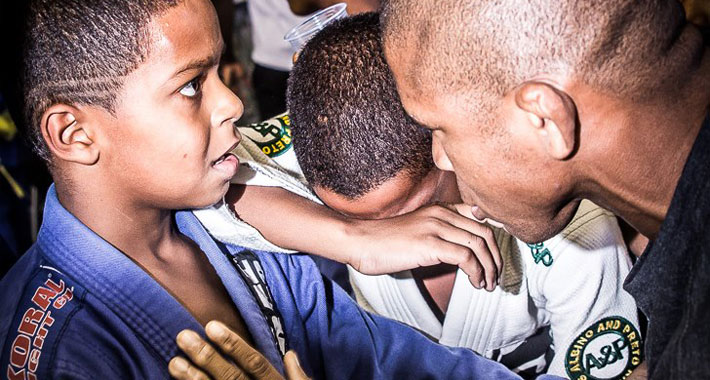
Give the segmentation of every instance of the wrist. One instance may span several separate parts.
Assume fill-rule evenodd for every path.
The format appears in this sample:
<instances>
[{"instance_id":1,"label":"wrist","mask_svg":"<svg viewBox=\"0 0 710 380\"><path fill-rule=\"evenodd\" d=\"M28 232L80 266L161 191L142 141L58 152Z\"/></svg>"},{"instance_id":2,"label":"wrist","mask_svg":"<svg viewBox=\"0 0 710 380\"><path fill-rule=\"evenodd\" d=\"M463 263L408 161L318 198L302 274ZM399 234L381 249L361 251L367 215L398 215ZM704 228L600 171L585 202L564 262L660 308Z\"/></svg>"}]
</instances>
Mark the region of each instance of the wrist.
<instances>
[{"instance_id":1,"label":"wrist","mask_svg":"<svg viewBox=\"0 0 710 380\"><path fill-rule=\"evenodd\" d=\"M360 269L364 253L366 252L365 243L367 239L368 233L369 220L364 220L346 217L343 217L340 221L340 226L341 236L338 238L340 242L345 242L342 252L343 263L351 266L356 269Z\"/></svg>"}]
</instances>

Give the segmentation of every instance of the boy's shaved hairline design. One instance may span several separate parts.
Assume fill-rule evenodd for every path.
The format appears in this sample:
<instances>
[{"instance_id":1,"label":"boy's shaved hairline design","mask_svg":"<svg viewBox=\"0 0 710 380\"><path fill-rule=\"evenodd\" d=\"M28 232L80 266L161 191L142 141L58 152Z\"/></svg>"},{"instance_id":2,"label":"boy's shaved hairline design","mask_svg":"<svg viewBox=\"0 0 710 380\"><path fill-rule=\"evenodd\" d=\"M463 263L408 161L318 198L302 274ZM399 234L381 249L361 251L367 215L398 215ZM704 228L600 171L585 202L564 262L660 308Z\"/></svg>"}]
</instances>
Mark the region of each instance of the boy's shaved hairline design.
<instances>
[{"instance_id":1,"label":"boy's shaved hairline design","mask_svg":"<svg viewBox=\"0 0 710 380\"><path fill-rule=\"evenodd\" d=\"M148 56L153 42L151 20L184 0L98 0L92 1L70 0L31 0L24 10L26 16L23 27L27 31L22 41L21 64L21 90L24 99L23 112L29 138L37 154L51 167L51 159L48 147L41 134L40 125L43 113L53 104L84 105L98 106L113 114L116 98L126 77L138 67Z\"/></svg>"},{"instance_id":2,"label":"boy's shaved hairline design","mask_svg":"<svg viewBox=\"0 0 710 380\"><path fill-rule=\"evenodd\" d=\"M639 102L648 101L660 91L671 95L680 90L679 86L689 74L687 68L698 62L702 47L702 40L698 33L690 33L680 3L675 0L660 0L639 2L632 0L589 1L523 0L498 1L446 0L435 2L411 0L387 0L381 16L384 45L388 54L399 54L408 46L414 46L403 76L414 96L428 95L461 94L469 98L469 103L486 111L494 105L493 95L501 97L516 86L539 75L549 74L575 77L592 87L607 94Z\"/></svg>"},{"instance_id":3,"label":"boy's shaved hairline design","mask_svg":"<svg viewBox=\"0 0 710 380\"><path fill-rule=\"evenodd\" d=\"M400 102L393 77L384 59L381 46L378 13L367 13L348 17L328 26L308 43L301 52L290 75L287 98L292 120L293 146L305 178L312 187L324 188L351 199L359 198L401 173L416 181L424 177L433 167L431 152L431 134L407 115Z\"/></svg>"}]
</instances>

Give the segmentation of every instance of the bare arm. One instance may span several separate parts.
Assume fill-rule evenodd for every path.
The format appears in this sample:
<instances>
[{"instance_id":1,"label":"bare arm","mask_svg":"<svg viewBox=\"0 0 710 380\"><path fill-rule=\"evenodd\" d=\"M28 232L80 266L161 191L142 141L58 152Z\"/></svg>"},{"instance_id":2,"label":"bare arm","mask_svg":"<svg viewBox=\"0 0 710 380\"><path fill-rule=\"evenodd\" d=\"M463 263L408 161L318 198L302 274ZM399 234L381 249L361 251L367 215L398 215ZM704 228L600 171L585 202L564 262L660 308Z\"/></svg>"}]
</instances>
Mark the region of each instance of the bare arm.
<instances>
[{"instance_id":1,"label":"bare arm","mask_svg":"<svg viewBox=\"0 0 710 380\"><path fill-rule=\"evenodd\" d=\"M627 377L627 380L646 380L648 377L647 370L647 366L646 362L643 362L637 367L629 377Z\"/></svg>"},{"instance_id":2,"label":"bare arm","mask_svg":"<svg viewBox=\"0 0 710 380\"><path fill-rule=\"evenodd\" d=\"M269 241L284 248L311 253L353 266L357 270L366 274L383 274L443 263L457 265L467 273L474 287L492 290L497 283L502 263L497 245L489 228L442 206L429 206L401 216L377 220L364 220L348 218L325 207L280 188L236 185L232 185L226 197L227 202L237 216L257 229Z\"/></svg>"}]
</instances>

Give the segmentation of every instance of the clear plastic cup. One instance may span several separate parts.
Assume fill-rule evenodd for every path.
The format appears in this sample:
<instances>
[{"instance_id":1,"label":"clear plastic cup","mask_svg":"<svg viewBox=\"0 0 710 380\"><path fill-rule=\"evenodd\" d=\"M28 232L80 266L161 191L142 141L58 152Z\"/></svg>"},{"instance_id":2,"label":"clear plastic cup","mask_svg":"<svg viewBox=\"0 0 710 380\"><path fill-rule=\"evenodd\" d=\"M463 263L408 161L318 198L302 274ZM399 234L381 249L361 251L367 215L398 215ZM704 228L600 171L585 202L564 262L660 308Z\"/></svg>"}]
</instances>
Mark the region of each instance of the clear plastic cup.
<instances>
[{"instance_id":1,"label":"clear plastic cup","mask_svg":"<svg viewBox=\"0 0 710 380\"><path fill-rule=\"evenodd\" d=\"M302 46L306 44L310 38L330 23L347 16L345 3L338 3L326 8L318 11L302 23L292 29L284 36L284 40L290 43L293 48L297 50L300 50Z\"/></svg>"}]
</instances>

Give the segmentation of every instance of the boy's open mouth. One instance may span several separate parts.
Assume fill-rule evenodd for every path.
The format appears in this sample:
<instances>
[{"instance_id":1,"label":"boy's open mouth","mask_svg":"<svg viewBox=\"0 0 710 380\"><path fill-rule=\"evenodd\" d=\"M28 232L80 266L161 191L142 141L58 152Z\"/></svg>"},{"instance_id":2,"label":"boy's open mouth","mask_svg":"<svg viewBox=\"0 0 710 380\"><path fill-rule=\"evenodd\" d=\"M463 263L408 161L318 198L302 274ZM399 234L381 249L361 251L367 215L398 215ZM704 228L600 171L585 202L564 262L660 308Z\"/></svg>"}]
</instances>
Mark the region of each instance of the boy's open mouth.
<instances>
[{"instance_id":1,"label":"boy's open mouth","mask_svg":"<svg viewBox=\"0 0 710 380\"><path fill-rule=\"evenodd\" d=\"M219 165L220 164L226 160L231 158L236 159L238 158L232 153L230 151L219 158L215 161L214 160L213 166Z\"/></svg>"},{"instance_id":2,"label":"boy's open mouth","mask_svg":"<svg viewBox=\"0 0 710 380\"><path fill-rule=\"evenodd\" d=\"M234 152L240 141L235 142L225 153L212 163L212 167L220 167L224 163L229 163L231 167L232 165L236 167L240 163Z\"/></svg>"}]
</instances>

